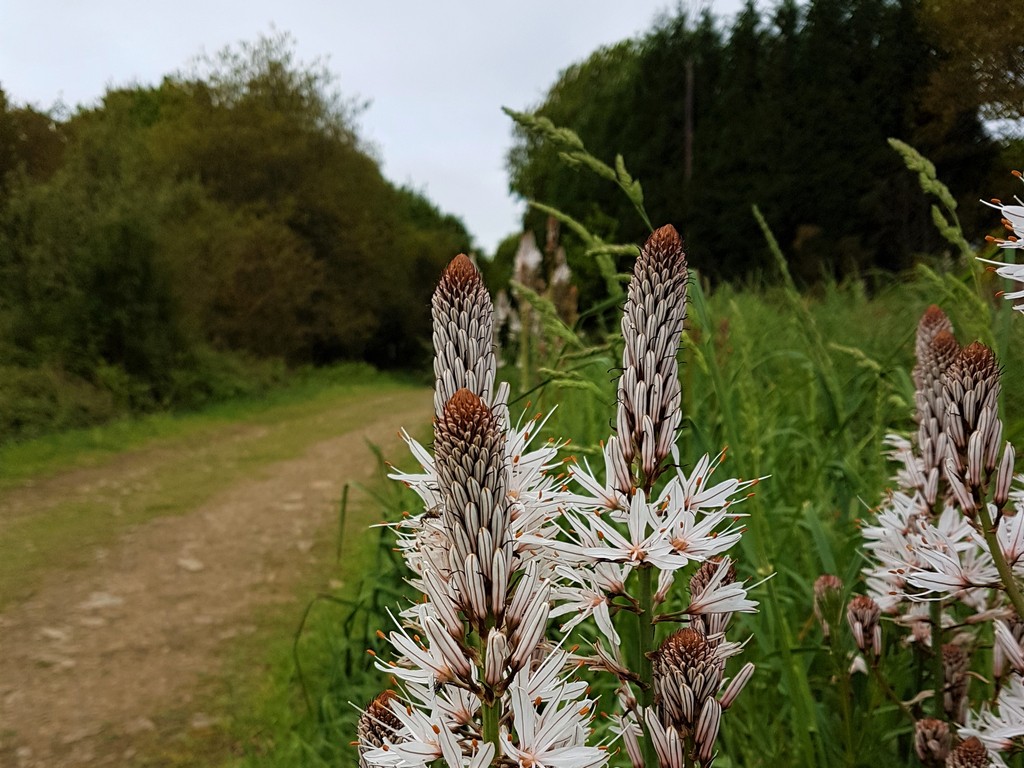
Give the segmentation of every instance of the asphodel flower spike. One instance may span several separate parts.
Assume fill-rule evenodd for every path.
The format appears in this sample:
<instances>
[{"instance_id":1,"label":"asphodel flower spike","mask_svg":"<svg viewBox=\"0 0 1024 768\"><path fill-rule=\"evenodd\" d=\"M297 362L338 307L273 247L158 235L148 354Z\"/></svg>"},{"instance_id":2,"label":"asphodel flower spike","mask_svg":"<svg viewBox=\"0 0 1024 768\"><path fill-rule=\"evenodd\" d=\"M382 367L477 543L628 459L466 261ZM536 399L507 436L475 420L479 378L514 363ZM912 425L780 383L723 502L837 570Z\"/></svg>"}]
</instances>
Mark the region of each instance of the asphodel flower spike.
<instances>
[{"instance_id":1,"label":"asphodel flower spike","mask_svg":"<svg viewBox=\"0 0 1024 768\"><path fill-rule=\"evenodd\" d=\"M568 494L548 471L557 465L558 441L530 451L530 440L544 422L540 416L512 427L507 416L507 386L494 388L495 363L490 329L492 306L479 275L466 256L459 256L447 267L433 299L436 386L433 454L406 436L423 473L392 473L420 496L427 509L396 524L400 550L414 573L408 582L424 596L393 618L397 628L386 635L397 654L394 661L377 659L377 668L389 673L402 692L370 705L360 721L360 762L364 767L424 768L439 761L450 768L482 768L507 764L510 756L554 767L603 766L609 758L606 749L586 744L593 703L584 698L587 686L561 674L572 665L569 655L546 642L556 565L536 543L556 530L550 520Z\"/></svg>"},{"instance_id":2,"label":"asphodel flower spike","mask_svg":"<svg viewBox=\"0 0 1024 768\"><path fill-rule=\"evenodd\" d=\"M649 489L660 472L662 463L674 445L681 420L681 392L678 374L677 355L686 312L687 265L681 239L673 226L667 225L654 232L640 251L629 287L621 325L624 345L622 371L618 386L617 445L622 455L622 466L631 466L635 456L639 456L644 485Z\"/></svg>"},{"instance_id":3,"label":"asphodel flower spike","mask_svg":"<svg viewBox=\"0 0 1024 768\"><path fill-rule=\"evenodd\" d=\"M493 306L480 274L469 258L461 253L449 263L432 298L432 306L435 386L434 405L435 415L440 416L445 406L460 388L466 388L492 406L496 361L493 346Z\"/></svg>"}]
</instances>

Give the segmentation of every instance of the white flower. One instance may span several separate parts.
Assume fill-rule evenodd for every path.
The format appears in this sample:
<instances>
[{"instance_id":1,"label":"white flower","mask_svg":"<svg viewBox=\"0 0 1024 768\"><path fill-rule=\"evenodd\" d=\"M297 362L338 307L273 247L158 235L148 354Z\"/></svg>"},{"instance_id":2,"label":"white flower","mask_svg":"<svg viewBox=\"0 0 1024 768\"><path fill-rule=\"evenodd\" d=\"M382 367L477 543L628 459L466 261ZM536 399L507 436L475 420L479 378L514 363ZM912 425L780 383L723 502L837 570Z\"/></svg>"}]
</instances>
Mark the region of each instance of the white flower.
<instances>
[{"instance_id":1,"label":"white flower","mask_svg":"<svg viewBox=\"0 0 1024 768\"><path fill-rule=\"evenodd\" d=\"M568 499L568 503L578 508L590 509L595 508L624 511L628 510L632 481L629 472L623 461L622 452L618 445L618 437L612 437L602 447L605 466L605 482L598 481L589 464L584 458L584 467L575 462L568 467L572 478L586 492L582 495L573 495Z\"/></svg>"},{"instance_id":2,"label":"white flower","mask_svg":"<svg viewBox=\"0 0 1024 768\"><path fill-rule=\"evenodd\" d=\"M986 205L1000 211L1003 225L1009 233L1006 239L989 236L985 239L1005 249L1024 249L1024 202L1019 198L1015 197L1016 205L1007 205L998 200L988 201L981 201ZM995 272L1002 277L1020 283L1024 283L1024 264L1007 264L986 259L979 260L996 266ZM1003 294L1004 298L1013 301L1024 298L1024 290L1017 290ZM1019 311L1024 311L1024 302L1013 307ZM1014 175L1020 178L1024 178L1018 171L1013 171Z\"/></svg>"},{"instance_id":3,"label":"white flower","mask_svg":"<svg viewBox=\"0 0 1024 768\"><path fill-rule=\"evenodd\" d=\"M691 595L690 605L686 609L686 614L695 615L745 613L757 613L758 602L748 599L744 582L726 582L732 563L726 556L718 565L712 577L698 595Z\"/></svg>"},{"instance_id":4,"label":"white flower","mask_svg":"<svg viewBox=\"0 0 1024 768\"><path fill-rule=\"evenodd\" d=\"M998 583L998 573L989 553L980 546L964 548L934 528L926 528L917 549L917 556L923 564L905 576L907 583L929 593L935 593L938 598L947 595L955 596L963 602L973 607L984 604L983 590ZM908 595L912 599L922 599L914 595Z\"/></svg>"},{"instance_id":5,"label":"white flower","mask_svg":"<svg viewBox=\"0 0 1024 768\"><path fill-rule=\"evenodd\" d=\"M399 664L377 661L378 668L408 682L430 685L461 680L465 683L471 683L475 678L476 669L469 661L463 648L426 609L422 609L422 631L430 642L426 645L416 632L412 634L395 620L399 628L389 634L389 640L401 657Z\"/></svg>"},{"instance_id":6,"label":"white flower","mask_svg":"<svg viewBox=\"0 0 1024 768\"><path fill-rule=\"evenodd\" d=\"M680 486L683 494L682 503L686 509L703 511L727 507L736 500L731 498L736 493L758 483L762 478L746 481L730 478L708 488L708 482L725 457L725 451L721 451L713 461L707 453L698 461L688 478L680 471L672 481Z\"/></svg>"},{"instance_id":7,"label":"white flower","mask_svg":"<svg viewBox=\"0 0 1024 768\"><path fill-rule=\"evenodd\" d=\"M597 768L606 764L609 758L606 750L585 745L593 702L589 700L577 701L568 696L550 701L539 713L526 689L516 686L509 692L514 719L515 738L504 725L501 729L501 747L504 754L522 768Z\"/></svg>"},{"instance_id":8,"label":"white flower","mask_svg":"<svg viewBox=\"0 0 1024 768\"><path fill-rule=\"evenodd\" d=\"M1008 205L999 200L986 201L982 199L982 203L1000 212L1004 227L1009 234L1006 239L994 238L986 238L1004 248L1012 249L1017 248L1024 248L1020 238L1024 237L1024 202L1015 196L1017 205Z\"/></svg>"},{"instance_id":9,"label":"white flower","mask_svg":"<svg viewBox=\"0 0 1024 768\"><path fill-rule=\"evenodd\" d=\"M525 667L516 674L515 685L531 701L547 702L564 699L577 699L587 691L589 684L579 680L573 681L560 677L560 672L572 662L573 657L557 646L550 651L541 664L531 671L530 667Z\"/></svg>"},{"instance_id":10,"label":"white flower","mask_svg":"<svg viewBox=\"0 0 1024 768\"><path fill-rule=\"evenodd\" d=\"M1008 565L1020 571L1020 566L1024 565L1024 515L1018 513L1012 516L1002 516L996 533L1000 549Z\"/></svg>"},{"instance_id":11,"label":"white flower","mask_svg":"<svg viewBox=\"0 0 1024 768\"><path fill-rule=\"evenodd\" d=\"M561 584L553 589L553 596L558 606L550 612L552 617L572 613L572 618L559 629L565 634L593 614L600 632L614 645L620 645L621 641L612 623L610 612L610 595L622 594L624 590L625 573L629 567L600 562L595 565L593 571L561 566L555 568L556 575L562 578Z\"/></svg>"},{"instance_id":12,"label":"white flower","mask_svg":"<svg viewBox=\"0 0 1024 768\"><path fill-rule=\"evenodd\" d=\"M429 715L417 709L405 706L398 700L391 703L392 711L402 724L402 728L396 733L393 740L386 740L381 747L364 752L362 758L370 766L394 766L398 768L424 768L441 757L450 766L464 766L463 751L451 729L450 724L440 711L435 710Z\"/></svg>"},{"instance_id":13,"label":"white flower","mask_svg":"<svg viewBox=\"0 0 1024 768\"><path fill-rule=\"evenodd\" d=\"M968 605L977 608L984 604L985 595L981 587L991 583L994 570L983 543L967 520L955 507L946 507L933 525L924 514L919 497L897 492L891 494L876 519L877 525L864 527L865 548L872 553L878 565L864 569L869 593L883 611L892 612L905 600L933 599L926 595L934 593L934 600L952 594Z\"/></svg>"},{"instance_id":14,"label":"white flower","mask_svg":"<svg viewBox=\"0 0 1024 768\"><path fill-rule=\"evenodd\" d=\"M1024 650L1005 621L997 620L994 624L995 641L993 651L993 664L997 675L1001 674L1007 662L1019 675L1024 674Z\"/></svg>"}]
</instances>

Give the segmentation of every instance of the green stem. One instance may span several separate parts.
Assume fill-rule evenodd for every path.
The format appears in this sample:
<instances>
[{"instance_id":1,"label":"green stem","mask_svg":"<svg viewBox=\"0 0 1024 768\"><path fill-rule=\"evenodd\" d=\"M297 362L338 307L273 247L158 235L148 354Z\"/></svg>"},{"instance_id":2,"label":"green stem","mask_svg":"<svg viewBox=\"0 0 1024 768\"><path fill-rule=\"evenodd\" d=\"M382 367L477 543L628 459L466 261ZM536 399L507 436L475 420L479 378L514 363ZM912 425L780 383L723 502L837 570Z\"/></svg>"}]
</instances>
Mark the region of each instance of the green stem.
<instances>
[{"instance_id":1,"label":"green stem","mask_svg":"<svg viewBox=\"0 0 1024 768\"><path fill-rule=\"evenodd\" d=\"M482 735L484 742L492 744L494 748L495 760L501 756L500 734L499 727L501 715L501 702L500 697L495 697L493 702L488 703L487 699L492 697L493 693L486 688L484 695L481 699ZM487 644L483 636L473 633L472 641L479 653L480 660L478 669L481 679L486 665Z\"/></svg>"},{"instance_id":2,"label":"green stem","mask_svg":"<svg viewBox=\"0 0 1024 768\"><path fill-rule=\"evenodd\" d=\"M645 708L651 706L653 702L653 672L651 662L647 655L655 650L654 645L655 627L653 621L653 568L646 567L639 570L639 604L642 612L638 614L639 650L634 671L639 674L642 684L642 703Z\"/></svg>"},{"instance_id":3,"label":"green stem","mask_svg":"<svg viewBox=\"0 0 1024 768\"><path fill-rule=\"evenodd\" d=\"M933 697L933 714L938 719L944 719L944 670L942 652L942 601L936 600L930 603L930 616L932 644L932 671L934 696Z\"/></svg>"},{"instance_id":4,"label":"green stem","mask_svg":"<svg viewBox=\"0 0 1024 768\"><path fill-rule=\"evenodd\" d=\"M492 704L482 703L483 737L484 741L493 745L495 750L495 757L502 755L499 740L500 702L496 701Z\"/></svg>"},{"instance_id":5,"label":"green stem","mask_svg":"<svg viewBox=\"0 0 1024 768\"><path fill-rule=\"evenodd\" d=\"M653 568L643 567L638 570L639 588L638 600L640 611L637 615L637 640L634 651L633 672L638 675L640 682L639 700L645 710L653 705L653 675L652 664L647 654L654 651L655 627L653 620ZM645 738L642 743L645 766L654 766L658 765L656 752L650 738Z\"/></svg>"},{"instance_id":6,"label":"green stem","mask_svg":"<svg viewBox=\"0 0 1024 768\"><path fill-rule=\"evenodd\" d=\"M1024 599L1016 582L1011 569L1003 556L996 534L996 530L988 511L987 505L983 503L978 506L978 512L984 537L1003 584L1005 590L1019 617L1024 618Z\"/></svg>"},{"instance_id":7,"label":"green stem","mask_svg":"<svg viewBox=\"0 0 1024 768\"><path fill-rule=\"evenodd\" d=\"M841 716L843 723L843 734L845 763L852 766L855 762L856 758L853 739L852 711L851 707L852 693L849 674L841 660L844 658L839 638L839 633L832 629L829 639L830 655L833 665L833 674L839 685L839 697Z\"/></svg>"},{"instance_id":8,"label":"green stem","mask_svg":"<svg viewBox=\"0 0 1024 768\"><path fill-rule=\"evenodd\" d=\"M900 699L892 688L885 679L882 673L876 664L871 664L871 674L872 678L876 684L889 701L905 716L909 719L910 724L914 723L916 719L911 711Z\"/></svg>"}]
</instances>

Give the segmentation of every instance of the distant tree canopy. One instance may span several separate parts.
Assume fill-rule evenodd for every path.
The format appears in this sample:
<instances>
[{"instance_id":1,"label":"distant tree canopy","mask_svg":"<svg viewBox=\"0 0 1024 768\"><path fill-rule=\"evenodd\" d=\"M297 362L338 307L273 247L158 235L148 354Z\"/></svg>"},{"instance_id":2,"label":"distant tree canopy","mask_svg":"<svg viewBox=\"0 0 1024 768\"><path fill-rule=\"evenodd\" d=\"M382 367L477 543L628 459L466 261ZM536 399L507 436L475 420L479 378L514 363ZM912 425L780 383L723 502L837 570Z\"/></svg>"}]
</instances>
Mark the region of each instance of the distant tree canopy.
<instances>
[{"instance_id":1,"label":"distant tree canopy","mask_svg":"<svg viewBox=\"0 0 1024 768\"><path fill-rule=\"evenodd\" d=\"M805 280L872 269L898 270L911 264L915 254L941 249L926 202L885 139L893 136L912 144L936 162L940 175L963 200L962 219L969 230L984 226L976 200L1010 190L998 143L986 133L980 111L987 98L1005 106L1020 71L1007 75L1004 89L990 82L985 90L937 106L935 94L971 66L967 47L952 48L949 31L964 4L931 0L783 0L766 16L749 1L727 30L707 12L695 19L681 11L663 18L643 37L600 50L562 73L536 112L575 131L593 154L608 161L621 152L632 175L643 183L648 211L655 223L673 222L685 236L692 262L707 276L734 280L768 268L768 254L751 216L751 204L759 205L793 262L794 272ZM605 236L638 243L645 235L643 224L623 195L594 175L565 167L550 147L521 131L509 155L510 187L518 195L558 207ZM527 224L540 232L542 216L529 214ZM971 33L975 42L986 33L975 23ZM1021 51L1019 35L1008 44Z\"/></svg>"},{"instance_id":2,"label":"distant tree canopy","mask_svg":"<svg viewBox=\"0 0 1024 768\"><path fill-rule=\"evenodd\" d=\"M127 401L134 408L193 400L215 375L223 354L301 364L357 359L383 366L417 366L429 347L429 297L437 275L454 254L472 249L471 239L461 220L441 212L419 192L390 184L355 129L358 106L339 97L326 70L293 62L289 37L279 36L228 51L184 74L167 77L159 86L109 89L98 106L81 109L63 120L9 103L0 90L0 432L20 430L16 416L3 416L12 384L39 370Z\"/></svg>"}]
</instances>

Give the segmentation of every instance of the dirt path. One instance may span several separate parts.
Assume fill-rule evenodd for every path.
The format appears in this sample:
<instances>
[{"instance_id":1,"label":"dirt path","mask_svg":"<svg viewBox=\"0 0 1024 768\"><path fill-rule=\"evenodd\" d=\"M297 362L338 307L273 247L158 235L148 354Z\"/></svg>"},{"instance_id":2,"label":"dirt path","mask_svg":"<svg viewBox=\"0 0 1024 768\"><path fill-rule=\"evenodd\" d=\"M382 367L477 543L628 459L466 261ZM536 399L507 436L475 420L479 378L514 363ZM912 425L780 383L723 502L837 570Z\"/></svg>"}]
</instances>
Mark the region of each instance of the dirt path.
<instances>
[{"instance_id":1,"label":"dirt path","mask_svg":"<svg viewBox=\"0 0 1024 768\"><path fill-rule=\"evenodd\" d=\"M200 680L218 672L218 655L232 638L254 630L251 617L260 606L292 599L292 589L310 565L312 544L335 519L338 498L344 483L369 479L376 465L365 439L397 451L397 429L423 423L431 413L429 393L404 391L376 398L393 398L366 425L309 446L299 457L272 463L222 489L186 515L158 518L124 531L113 546L98 552L89 567L67 571L56 564L29 598L0 613L0 766L34 767L132 764L131 737L154 729L162 710L188 708ZM100 467L53 478L11 495L7 511L23 515L45 508L64 492L106 494L112 486L123 487L126 477L145 478L148 463L167 459L158 448ZM192 711L193 727L203 728L205 713ZM229 440L245 432L224 428Z\"/></svg>"}]
</instances>

